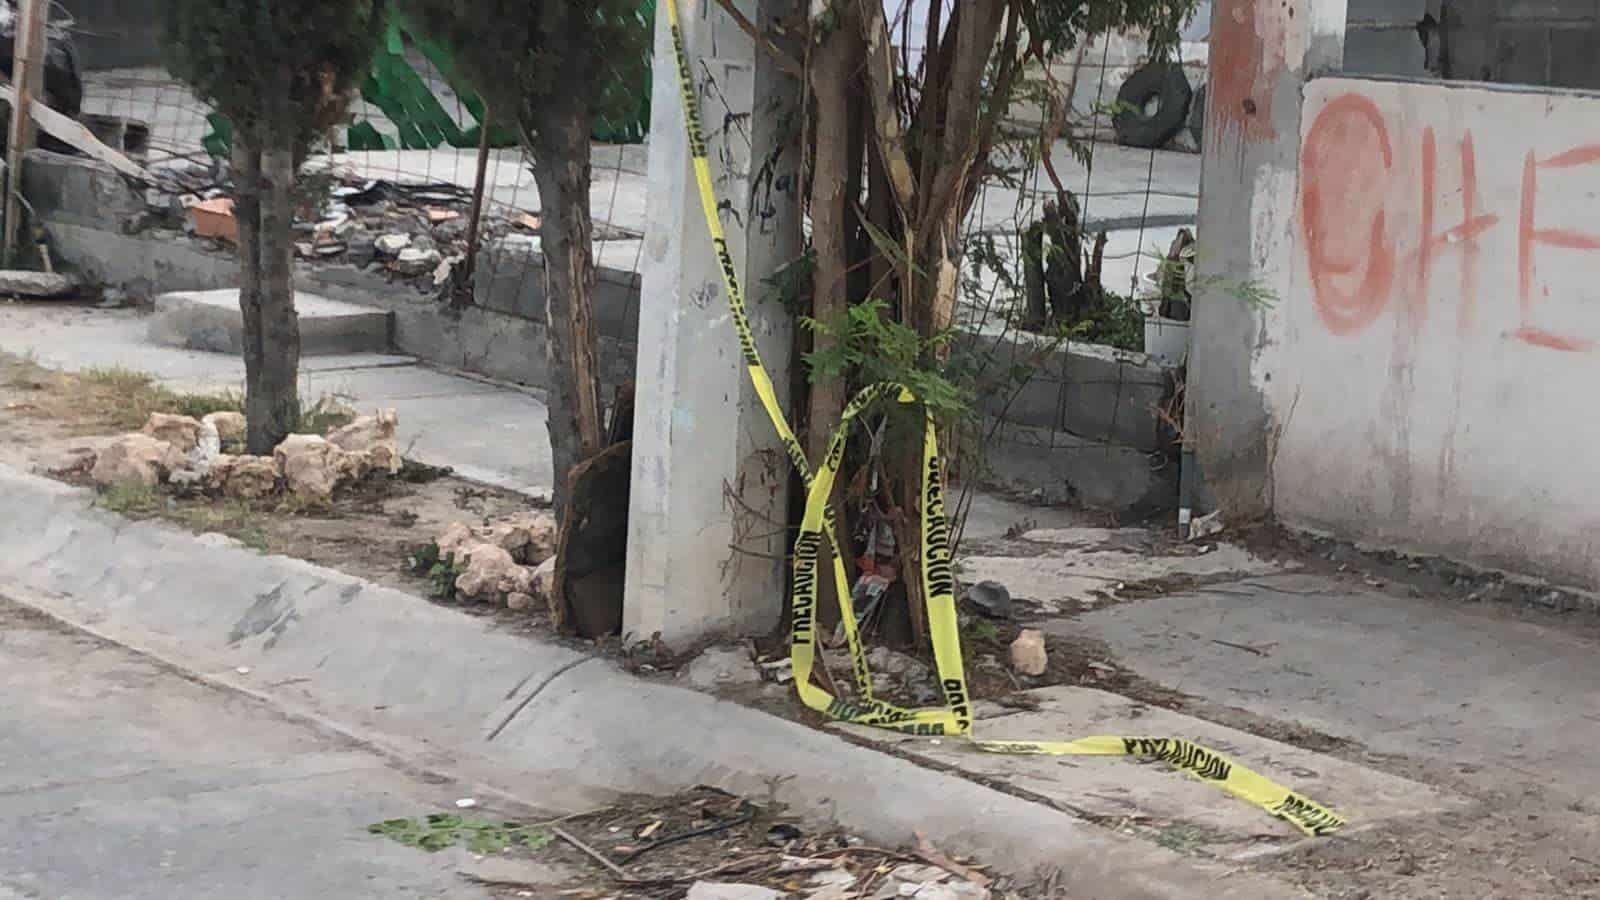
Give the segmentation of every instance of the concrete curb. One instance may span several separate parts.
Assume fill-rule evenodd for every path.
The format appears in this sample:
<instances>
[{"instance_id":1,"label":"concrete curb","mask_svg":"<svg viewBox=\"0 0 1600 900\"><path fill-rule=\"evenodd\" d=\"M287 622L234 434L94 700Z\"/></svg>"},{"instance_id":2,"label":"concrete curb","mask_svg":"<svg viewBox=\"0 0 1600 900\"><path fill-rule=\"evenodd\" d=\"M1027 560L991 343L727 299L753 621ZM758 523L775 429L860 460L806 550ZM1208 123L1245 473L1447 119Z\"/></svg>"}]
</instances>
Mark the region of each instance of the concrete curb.
<instances>
[{"instance_id":1,"label":"concrete curb","mask_svg":"<svg viewBox=\"0 0 1600 900\"><path fill-rule=\"evenodd\" d=\"M674 686L637 680L607 663L554 644L502 633L492 623L428 604L416 597L291 559L258 555L221 536L197 536L157 522L136 523L93 507L92 493L0 467L0 593L204 677L248 668L248 693L419 753L427 766L459 756L493 762L489 784L537 805L552 798L527 794L540 781L579 791L671 792L703 783L761 797L776 783L776 798L804 816L845 821L879 843L900 844L920 829L936 842L1016 872L1057 866L1076 895L1088 898L1281 898L1298 894L1292 887L1222 865L1193 860L1089 824L1052 809L844 741L835 736Z\"/></svg>"}]
</instances>

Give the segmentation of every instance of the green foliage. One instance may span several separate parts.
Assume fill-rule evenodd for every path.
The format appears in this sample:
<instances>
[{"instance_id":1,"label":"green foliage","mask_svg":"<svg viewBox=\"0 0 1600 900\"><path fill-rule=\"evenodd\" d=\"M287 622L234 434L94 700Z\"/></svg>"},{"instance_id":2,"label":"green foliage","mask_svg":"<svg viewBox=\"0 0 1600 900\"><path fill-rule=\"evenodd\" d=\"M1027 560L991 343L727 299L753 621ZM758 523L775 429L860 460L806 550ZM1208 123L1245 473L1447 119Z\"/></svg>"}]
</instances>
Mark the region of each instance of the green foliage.
<instances>
[{"instance_id":1,"label":"green foliage","mask_svg":"<svg viewBox=\"0 0 1600 900\"><path fill-rule=\"evenodd\" d=\"M999 627L993 622L986 619L977 618L972 620L966 628L966 634L970 642L983 641L993 641L999 638Z\"/></svg>"},{"instance_id":2,"label":"green foliage","mask_svg":"<svg viewBox=\"0 0 1600 900\"><path fill-rule=\"evenodd\" d=\"M1040 0L1020 4L1031 36L1040 42L1047 58L1075 47L1082 37L1129 30L1148 31L1153 57L1162 58L1178 44L1180 31L1198 7L1198 0Z\"/></svg>"},{"instance_id":3,"label":"green foliage","mask_svg":"<svg viewBox=\"0 0 1600 900\"><path fill-rule=\"evenodd\" d=\"M109 511L134 519L150 517L160 512L164 500L154 488L141 484L123 484L119 483L106 486L100 490L96 500L96 505Z\"/></svg>"},{"instance_id":4,"label":"green foliage","mask_svg":"<svg viewBox=\"0 0 1600 900\"><path fill-rule=\"evenodd\" d=\"M1198 276L1196 272L1198 265L1197 253L1189 253L1184 258L1172 259L1158 252L1149 252L1149 256L1156 262L1158 283L1165 285L1171 282L1185 285L1190 295L1196 300L1211 294L1224 294L1256 310L1266 310L1276 306L1280 299L1275 290L1267 285L1255 280L1237 281L1221 275Z\"/></svg>"},{"instance_id":5,"label":"green foliage","mask_svg":"<svg viewBox=\"0 0 1600 900\"><path fill-rule=\"evenodd\" d=\"M302 407L299 420L295 428L295 433L326 435L351 423L356 416L352 408L330 397L325 396L316 403L308 407Z\"/></svg>"},{"instance_id":6,"label":"green foliage","mask_svg":"<svg viewBox=\"0 0 1600 900\"><path fill-rule=\"evenodd\" d=\"M623 114L637 106L649 66L654 21L645 21L639 0L398 0L401 10L454 57L457 71L498 111L515 111L517 121L528 131L536 131L544 109L582 98L597 112Z\"/></svg>"},{"instance_id":7,"label":"green foliage","mask_svg":"<svg viewBox=\"0 0 1600 900\"><path fill-rule=\"evenodd\" d=\"M1102 309L1066 329L1066 336L1072 341L1104 345L1123 350L1140 352L1144 351L1144 312L1136 300L1106 290Z\"/></svg>"},{"instance_id":8,"label":"green foliage","mask_svg":"<svg viewBox=\"0 0 1600 900\"><path fill-rule=\"evenodd\" d=\"M237 128L257 135L293 133L296 147L303 150L318 131L335 123L325 120L343 110L341 99L365 69L375 48L384 0L169 0L167 16L167 50L172 71Z\"/></svg>"},{"instance_id":9,"label":"green foliage","mask_svg":"<svg viewBox=\"0 0 1600 900\"><path fill-rule=\"evenodd\" d=\"M930 367L925 361L939 357L952 338L948 332L925 341L911 328L893 319L884 301L875 299L851 306L840 320L825 323L809 317L802 318L802 324L813 332L836 338L832 347L806 354L811 381L836 378L849 378L863 385L890 381L905 385L938 417L963 414L971 404L972 394L947 377L943 370Z\"/></svg>"},{"instance_id":10,"label":"green foliage","mask_svg":"<svg viewBox=\"0 0 1600 900\"><path fill-rule=\"evenodd\" d=\"M469 852L482 855L497 854L510 847L521 847L534 851L542 850L552 842L553 836L546 831L512 822L497 823L468 819L449 813L434 813L421 819L397 818L369 825L366 831L432 853L463 844Z\"/></svg>"},{"instance_id":11,"label":"green foliage","mask_svg":"<svg viewBox=\"0 0 1600 900\"><path fill-rule=\"evenodd\" d=\"M430 542L407 556L406 567L412 574L426 578L429 582L429 597L445 602L452 602L457 599L456 580L463 571L457 564L453 554L442 554L437 544Z\"/></svg>"}]
</instances>

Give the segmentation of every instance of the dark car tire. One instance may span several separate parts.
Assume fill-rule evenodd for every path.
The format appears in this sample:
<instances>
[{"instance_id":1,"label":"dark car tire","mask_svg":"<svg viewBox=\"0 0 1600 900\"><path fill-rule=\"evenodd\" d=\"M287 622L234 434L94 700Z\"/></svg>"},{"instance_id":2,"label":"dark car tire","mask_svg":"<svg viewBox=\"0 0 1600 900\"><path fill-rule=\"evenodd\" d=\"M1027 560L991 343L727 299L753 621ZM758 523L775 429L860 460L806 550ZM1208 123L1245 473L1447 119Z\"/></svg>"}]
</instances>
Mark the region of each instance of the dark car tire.
<instances>
[{"instance_id":1,"label":"dark car tire","mask_svg":"<svg viewBox=\"0 0 1600 900\"><path fill-rule=\"evenodd\" d=\"M1182 66L1175 63L1151 63L1133 72L1123 84L1117 98L1121 111L1112 119L1118 141L1122 145L1145 148L1159 148L1172 139L1187 123L1193 92ZM1152 99L1156 101L1153 110L1147 114L1146 108Z\"/></svg>"}]
</instances>

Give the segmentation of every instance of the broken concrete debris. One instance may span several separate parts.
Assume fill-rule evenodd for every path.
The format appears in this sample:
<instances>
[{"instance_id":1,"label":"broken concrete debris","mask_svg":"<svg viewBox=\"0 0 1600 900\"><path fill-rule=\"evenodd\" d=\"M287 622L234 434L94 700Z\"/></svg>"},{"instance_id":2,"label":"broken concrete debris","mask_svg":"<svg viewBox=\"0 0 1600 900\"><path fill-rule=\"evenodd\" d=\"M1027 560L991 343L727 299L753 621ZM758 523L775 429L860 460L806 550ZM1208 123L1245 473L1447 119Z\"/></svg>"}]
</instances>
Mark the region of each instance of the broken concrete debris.
<instances>
[{"instance_id":1,"label":"broken concrete debris","mask_svg":"<svg viewBox=\"0 0 1600 900\"><path fill-rule=\"evenodd\" d=\"M186 456L184 471L201 479L208 474L212 465L221 454L221 440L219 431L213 422L201 420L195 445ZM192 478L191 483L197 480Z\"/></svg>"},{"instance_id":2,"label":"broken concrete debris","mask_svg":"<svg viewBox=\"0 0 1600 900\"><path fill-rule=\"evenodd\" d=\"M231 411L215 412L202 419L153 412L141 431L118 437L99 453L89 475L99 485L135 485L152 488L166 482L189 491L201 489L239 500L260 500L276 495L282 488L299 499L315 502L330 501L335 489L377 470L391 475L400 471L401 461L395 435L399 420L393 410L381 410L371 415L354 417L354 421L333 433L338 443L317 435L295 434L282 441L270 458L223 453L224 444L236 444L246 433L244 415ZM530 527L529 545L534 543Z\"/></svg>"},{"instance_id":3,"label":"broken concrete debris","mask_svg":"<svg viewBox=\"0 0 1600 900\"><path fill-rule=\"evenodd\" d=\"M68 274L19 270L0 270L0 296L10 297L14 296L38 299L50 299L63 297L73 294L80 285L76 278Z\"/></svg>"},{"instance_id":4,"label":"broken concrete debris","mask_svg":"<svg viewBox=\"0 0 1600 900\"><path fill-rule=\"evenodd\" d=\"M141 433L173 445L179 452L187 454L197 446L200 438L201 422L188 416L152 413Z\"/></svg>"},{"instance_id":5,"label":"broken concrete debris","mask_svg":"<svg viewBox=\"0 0 1600 900\"><path fill-rule=\"evenodd\" d=\"M99 453L90 475L97 484L154 488L171 472L182 466L184 454L168 442L143 433L132 433L119 437Z\"/></svg>"},{"instance_id":6,"label":"broken concrete debris","mask_svg":"<svg viewBox=\"0 0 1600 900\"><path fill-rule=\"evenodd\" d=\"M247 428L247 421L243 413L232 411L220 411L208 414L202 418L201 422L210 424L217 430L220 440L225 443L245 440Z\"/></svg>"},{"instance_id":7,"label":"broken concrete debris","mask_svg":"<svg viewBox=\"0 0 1600 900\"><path fill-rule=\"evenodd\" d=\"M394 234L386 234L376 239L374 246L377 253L382 256L392 258L398 257L402 251L411 247L411 236L401 233Z\"/></svg>"},{"instance_id":8,"label":"broken concrete debris","mask_svg":"<svg viewBox=\"0 0 1600 900\"><path fill-rule=\"evenodd\" d=\"M450 560L458 573L454 586L458 596L495 604L503 604L513 610L522 611L549 604L555 569L554 547L555 521L549 514L536 512L515 517L505 521L472 526L462 522L452 522L435 540L439 560Z\"/></svg>"},{"instance_id":9,"label":"broken concrete debris","mask_svg":"<svg viewBox=\"0 0 1600 900\"><path fill-rule=\"evenodd\" d=\"M1191 522L1187 539L1192 542L1199 541L1222 532L1226 528L1222 510L1217 510L1209 514L1195 519Z\"/></svg>"},{"instance_id":10,"label":"broken concrete debris","mask_svg":"<svg viewBox=\"0 0 1600 900\"><path fill-rule=\"evenodd\" d=\"M276 461L270 457L243 455L223 455L214 461L207 476L206 485L211 489L231 499L246 501L257 501L273 496L278 490L279 474Z\"/></svg>"},{"instance_id":11,"label":"broken concrete debris","mask_svg":"<svg viewBox=\"0 0 1600 900\"><path fill-rule=\"evenodd\" d=\"M683 676L690 686L702 690L707 690L760 683L762 679L762 674L749 649L743 646L714 646L708 648L689 664Z\"/></svg>"},{"instance_id":12,"label":"broken concrete debris","mask_svg":"<svg viewBox=\"0 0 1600 900\"><path fill-rule=\"evenodd\" d=\"M1024 629L1010 646L1010 658L1013 669L1020 674L1033 677L1042 676L1048 669L1048 657L1046 649L1044 632L1036 629Z\"/></svg>"},{"instance_id":13,"label":"broken concrete debris","mask_svg":"<svg viewBox=\"0 0 1600 900\"><path fill-rule=\"evenodd\" d=\"M370 468L395 474L400 471L402 463L397 441L398 413L392 409L382 409L371 415L359 416L348 424L328 434L328 441L344 451L365 455Z\"/></svg>"},{"instance_id":14,"label":"broken concrete debris","mask_svg":"<svg viewBox=\"0 0 1600 900\"><path fill-rule=\"evenodd\" d=\"M438 266L442 258L437 250L425 250L414 247L408 247L398 252L392 267L398 273L407 276L416 276L433 272Z\"/></svg>"},{"instance_id":15,"label":"broken concrete debris","mask_svg":"<svg viewBox=\"0 0 1600 900\"><path fill-rule=\"evenodd\" d=\"M459 596L478 599L491 600L512 594L532 594L532 571L516 563L509 552L495 544L477 543L466 547L456 556L455 563L461 572L454 585Z\"/></svg>"},{"instance_id":16,"label":"broken concrete debris","mask_svg":"<svg viewBox=\"0 0 1600 900\"><path fill-rule=\"evenodd\" d=\"M290 494L302 500L326 502L331 500L335 486L349 470L344 451L324 438L316 435L293 434L287 438L274 449L274 457Z\"/></svg>"}]
</instances>

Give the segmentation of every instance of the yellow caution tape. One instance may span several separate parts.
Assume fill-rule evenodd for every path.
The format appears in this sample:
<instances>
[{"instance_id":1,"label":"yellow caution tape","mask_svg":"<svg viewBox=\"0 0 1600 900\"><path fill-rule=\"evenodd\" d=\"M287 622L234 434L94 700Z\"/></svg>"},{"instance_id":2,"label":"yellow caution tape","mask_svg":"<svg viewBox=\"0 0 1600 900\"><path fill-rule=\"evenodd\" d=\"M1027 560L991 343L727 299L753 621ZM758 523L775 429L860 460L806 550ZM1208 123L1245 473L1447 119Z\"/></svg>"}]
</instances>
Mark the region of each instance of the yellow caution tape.
<instances>
[{"instance_id":1,"label":"yellow caution tape","mask_svg":"<svg viewBox=\"0 0 1600 900\"><path fill-rule=\"evenodd\" d=\"M903 405L920 402L907 387L883 382L862 390L845 409L838 429L831 437L825 458L814 473L777 400L772 381L761 360L748 319L743 293L720 219L694 81L684 45L677 0L666 0L689 143L705 218L726 289L731 317L752 384L790 459L806 483L809 493L793 560L791 658L799 697L806 706L839 721L920 735L971 737L972 713L963 666L944 504L944 469L931 414L925 412L921 523L921 562L928 623L945 706L908 710L875 697L828 501L841 464L849 428L864 409L888 397ZM1214 784L1315 836L1331 834L1346 824L1346 819L1203 746L1182 739L1098 736L1071 741L971 741L978 750L995 753L1049 755L1115 755L1159 759L1195 777ZM840 700L811 681L817 653L816 618L818 563L824 539L830 544L842 628L849 648L859 701Z\"/></svg>"}]
</instances>

